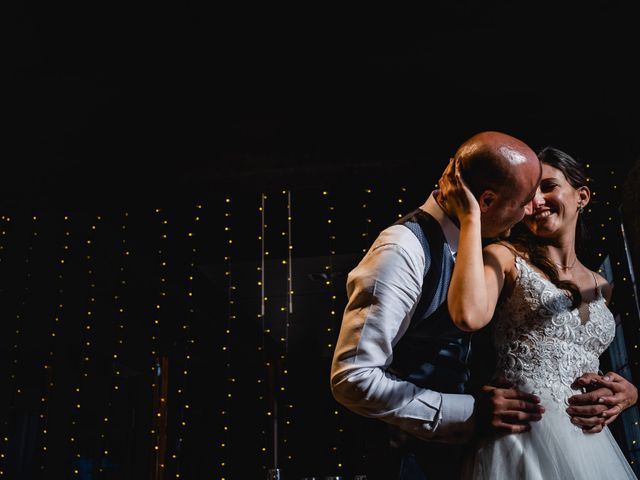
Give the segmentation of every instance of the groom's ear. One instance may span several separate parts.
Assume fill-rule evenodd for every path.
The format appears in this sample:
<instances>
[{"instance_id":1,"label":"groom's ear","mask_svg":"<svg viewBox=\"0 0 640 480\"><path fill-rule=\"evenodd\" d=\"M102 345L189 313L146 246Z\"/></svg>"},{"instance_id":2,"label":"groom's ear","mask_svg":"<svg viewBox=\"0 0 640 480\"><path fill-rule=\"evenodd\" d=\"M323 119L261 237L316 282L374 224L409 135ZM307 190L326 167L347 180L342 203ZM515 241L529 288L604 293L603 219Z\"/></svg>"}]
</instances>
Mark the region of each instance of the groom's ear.
<instances>
[{"instance_id":1,"label":"groom's ear","mask_svg":"<svg viewBox=\"0 0 640 480\"><path fill-rule=\"evenodd\" d=\"M479 196L478 201L480 208L483 213L487 211L496 200L497 196L495 192L491 190L486 190Z\"/></svg>"}]
</instances>

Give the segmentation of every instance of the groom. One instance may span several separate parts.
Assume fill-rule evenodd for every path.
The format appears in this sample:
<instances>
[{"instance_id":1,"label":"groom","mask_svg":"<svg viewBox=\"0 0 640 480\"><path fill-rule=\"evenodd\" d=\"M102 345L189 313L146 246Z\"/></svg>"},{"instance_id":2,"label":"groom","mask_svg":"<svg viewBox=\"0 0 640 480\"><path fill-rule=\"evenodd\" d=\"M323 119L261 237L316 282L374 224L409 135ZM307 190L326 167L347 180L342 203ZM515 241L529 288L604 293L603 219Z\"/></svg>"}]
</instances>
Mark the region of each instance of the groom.
<instances>
[{"instance_id":1,"label":"groom","mask_svg":"<svg viewBox=\"0 0 640 480\"><path fill-rule=\"evenodd\" d=\"M335 399L356 413L381 420L390 425L390 445L380 466L370 473L371 478L411 480L455 477L461 465L462 447L476 431L486 427L516 433L530 429L530 422L539 420L545 411L536 396L513 389L508 385L485 385L469 394L471 335L457 329L449 319L446 296L457 249L459 234L458 224L441 191L434 191L421 207L382 232L357 267L350 272L347 282L348 303L345 310L331 368L331 387ZM506 134L488 131L474 135L459 147L455 155L464 167L464 177L476 194L489 194L491 200L481 217L483 238L508 237L512 226L529 213L541 176L541 165L535 153L523 142ZM590 374L579 380L585 386L594 385L591 392L575 397L569 412L582 427L597 433L623 409L636 402L637 390L621 377L610 374L608 380ZM442 178L440 186L446 188L446 177ZM605 403L597 403L604 396ZM608 417L600 416L606 410Z\"/></svg>"}]
</instances>

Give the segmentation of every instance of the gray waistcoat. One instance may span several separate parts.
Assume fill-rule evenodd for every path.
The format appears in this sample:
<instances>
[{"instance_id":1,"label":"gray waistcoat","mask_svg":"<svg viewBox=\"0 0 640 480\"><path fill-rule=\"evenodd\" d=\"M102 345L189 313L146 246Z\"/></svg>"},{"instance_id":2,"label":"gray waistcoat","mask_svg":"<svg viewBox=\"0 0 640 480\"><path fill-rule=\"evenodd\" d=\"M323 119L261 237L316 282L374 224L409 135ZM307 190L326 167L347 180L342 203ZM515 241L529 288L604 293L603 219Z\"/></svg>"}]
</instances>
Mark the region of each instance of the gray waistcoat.
<instances>
[{"instance_id":1,"label":"gray waistcoat","mask_svg":"<svg viewBox=\"0 0 640 480\"><path fill-rule=\"evenodd\" d=\"M407 331L393 349L393 359L390 369L392 373L421 387L447 393L463 393L469 377L469 371L467 365L470 353L470 334L460 330L454 325L449 316L446 299L454 263L440 225L431 215L419 209L396 222L410 229L420 241L425 253L425 272L422 294Z\"/></svg>"}]
</instances>

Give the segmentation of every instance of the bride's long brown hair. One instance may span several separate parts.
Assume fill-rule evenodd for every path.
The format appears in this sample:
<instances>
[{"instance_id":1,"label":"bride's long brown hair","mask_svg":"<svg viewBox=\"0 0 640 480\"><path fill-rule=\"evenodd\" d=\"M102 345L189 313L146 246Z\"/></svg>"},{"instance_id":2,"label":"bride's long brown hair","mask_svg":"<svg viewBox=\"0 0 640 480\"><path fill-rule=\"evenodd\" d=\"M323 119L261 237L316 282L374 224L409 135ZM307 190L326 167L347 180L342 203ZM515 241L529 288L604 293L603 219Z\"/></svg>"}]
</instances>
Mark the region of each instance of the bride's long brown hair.
<instances>
[{"instance_id":1,"label":"bride's long brown hair","mask_svg":"<svg viewBox=\"0 0 640 480\"><path fill-rule=\"evenodd\" d=\"M535 236L522 221L515 228L508 240L517 250L526 253L530 262L546 275L551 282L559 288L568 292L572 301L572 308L576 308L582 303L582 297L576 284L570 281L559 279L559 273L555 263L547 256L547 239ZM577 189L587 184L587 178L583 165L566 153L556 148L549 146L541 150L538 154L539 161L561 171L571 186ZM580 214L576 235L576 243L584 238L586 234L584 223Z\"/></svg>"}]
</instances>

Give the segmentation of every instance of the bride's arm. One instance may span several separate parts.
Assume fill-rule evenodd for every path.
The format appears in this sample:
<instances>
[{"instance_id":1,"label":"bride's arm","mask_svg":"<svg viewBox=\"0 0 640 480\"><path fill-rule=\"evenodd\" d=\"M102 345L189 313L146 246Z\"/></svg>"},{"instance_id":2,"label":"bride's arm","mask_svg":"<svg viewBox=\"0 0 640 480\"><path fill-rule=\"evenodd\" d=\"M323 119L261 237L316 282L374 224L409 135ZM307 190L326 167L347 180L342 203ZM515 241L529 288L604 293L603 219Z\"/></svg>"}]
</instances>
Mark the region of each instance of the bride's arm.
<instances>
[{"instance_id":1,"label":"bride's arm","mask_svg":"<svg viewBox=\"0 0 640 480\"><path fill-rule=\"evenodd\" d=\"M454 174L449 173L446 179L446 203L455 213L460 225L460 236L456 261L448 292L448 307L451 318L458 328L465 331L477 331L488 324L492 317L505 280L505 272L513 262L513 255L505 246L491 245L482 250L480 208L477 201L465 184L456 168Z\"/></svg>"},{"instance_id":2,"label":"bride's arm","mask_svg":"<svg viewBox=\"0 0 640 480\"><path fill-rule=\"evenodd\" d=\"M465 331L476 331L487 325L493 317L498 300L505 284L507 271L513 264L513 254L507 247L497 244L490 245L478 253L477 251L469 252L469 246L463 243L465 226L461 230L461 238L456 263L448 293L448 305L451 318L458 328ZM480 248L471 246L475 251Z\"/></svg>"}]
</instances>

